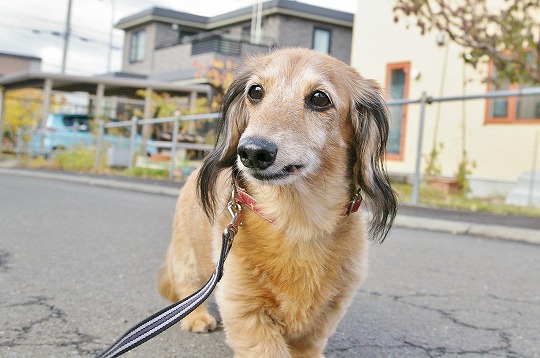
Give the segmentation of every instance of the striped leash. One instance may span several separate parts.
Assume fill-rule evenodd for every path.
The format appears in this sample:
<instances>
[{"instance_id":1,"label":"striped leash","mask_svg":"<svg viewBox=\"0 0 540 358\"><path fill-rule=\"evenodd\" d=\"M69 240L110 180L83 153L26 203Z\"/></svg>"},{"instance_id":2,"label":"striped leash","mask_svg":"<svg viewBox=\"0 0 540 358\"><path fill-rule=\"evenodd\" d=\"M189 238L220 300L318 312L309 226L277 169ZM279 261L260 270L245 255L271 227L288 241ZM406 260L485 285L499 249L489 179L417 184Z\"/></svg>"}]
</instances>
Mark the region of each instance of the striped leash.
<instances>
[{"instance_id":1,"label":"striped leash","mask_svg":"<svg viewBox=\"0 0 540 358\"><path fill-rule=\"evenodd\" d=\"M212 275L206 284L199 290L190 296L171 305L142 321L130 329L106 350L96 356L96 358L110 358L117 357L133 349L166 330L181 320L194 310L208 298L220 280L223 274L223 267L228 254L232 246L234 238L238 231L242 207L235 199L236 193L236 188L233 183L232 190L231 199L228 204L228 210L232 218L230 223L226 226L222 236L222 244L220 256Z\"/></svg>"}]
</instances>

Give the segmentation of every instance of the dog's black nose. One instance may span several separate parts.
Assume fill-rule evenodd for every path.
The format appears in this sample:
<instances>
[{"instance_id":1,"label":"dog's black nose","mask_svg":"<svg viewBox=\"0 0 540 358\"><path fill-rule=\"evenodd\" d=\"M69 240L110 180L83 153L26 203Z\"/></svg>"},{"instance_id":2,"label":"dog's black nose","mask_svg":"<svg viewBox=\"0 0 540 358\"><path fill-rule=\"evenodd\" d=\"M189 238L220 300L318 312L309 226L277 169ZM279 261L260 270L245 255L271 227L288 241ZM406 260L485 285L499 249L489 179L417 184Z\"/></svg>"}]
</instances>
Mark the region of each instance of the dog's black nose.
<instances>
[{"instance_id":1,"label":"dog's black nose","mask_svg":"<svg viewBox=\"0 0 540 358\"><path fill-rule=\"evenodd\" d=\"M278 148L275 144L261 138L253 137L247 138L240 141L237 152L242 164L249 168L262 170L267 168L273 164L277 156Z\"/></svg>"}]
</instances>

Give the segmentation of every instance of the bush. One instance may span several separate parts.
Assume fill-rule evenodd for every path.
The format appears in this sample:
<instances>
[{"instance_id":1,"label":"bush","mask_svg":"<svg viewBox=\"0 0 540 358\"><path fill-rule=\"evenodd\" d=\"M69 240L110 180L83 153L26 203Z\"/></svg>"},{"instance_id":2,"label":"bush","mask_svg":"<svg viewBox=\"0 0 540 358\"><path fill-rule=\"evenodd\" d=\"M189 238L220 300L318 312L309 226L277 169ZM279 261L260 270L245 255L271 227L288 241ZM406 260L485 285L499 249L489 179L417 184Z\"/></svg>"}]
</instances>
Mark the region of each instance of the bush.
<instances>
[{"instance_id":1,"label":"bush","mask_svg":"<svg viewBox=\"0 0 540 358\"><path fill-rule=\"evenodd\" d=\"M81 148L77 148L71 151L63 151L56 155L55 160L56 165L61 169L65 170L80 171L84 171L92 169L94 165L95 155L95 151Z\"/></svg>"},{"instance_id":2,"label":"bush","mask_svg":"<svg viewBox=\"0 0 540 358\"><path fill-rule=\"evenodd\" d=\"M164 169L158 169L135 167L131 169L126 169L124 172L125 175L138 177L150 179L168 179L169 174L168 170Z\"/></svg>"},{"instance_id":3,"label":"bush","mask_svg":"<svg viewBox=\"0 0 540 358\"><path fill-rule=\"evenodd\" d=\"M11 147L3 147L1 153L2 154L9 156L15 156L16 154L15 148Z\"/></svg>"}]
</instances>

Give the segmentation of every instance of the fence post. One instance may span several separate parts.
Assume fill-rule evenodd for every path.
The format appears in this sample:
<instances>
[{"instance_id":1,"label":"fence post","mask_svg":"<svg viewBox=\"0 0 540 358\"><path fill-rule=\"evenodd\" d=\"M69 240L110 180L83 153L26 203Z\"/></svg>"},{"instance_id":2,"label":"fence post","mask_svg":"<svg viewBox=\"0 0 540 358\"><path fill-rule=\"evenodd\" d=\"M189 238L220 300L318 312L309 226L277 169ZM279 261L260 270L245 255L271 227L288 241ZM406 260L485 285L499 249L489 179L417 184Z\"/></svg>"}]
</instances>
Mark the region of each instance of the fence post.
<instances>
[{"instance_id":1,"label":"fence post","mask_svg":"<svg viewBox=\"0 0 540 358\"><path fill-rule=\"evenodd\" d=\"M425 117L425 108L429 101L428 97L426 92L424 91L421 96L420 103L420 114L418 132L418 136L415 169L413 183L413 188L412 201L413 205L418 205L419 201L420 181L421 165L421 161L423 142L423 137Z\"/></svg>"},{"instance_id":2,"label":"fence post","mask_svg":"<svg viewBox=\"0 0 540 358\"><path fill-rule=\"evenodd\" d=\"M34 155L36 150L42 150L44 144L42 139L39 135L39 130L34 130L29 132L30 137L29 141L28 156L27 161L30 163ZM37 141L35 141L36 136L39 141L35 149L33 144Z\"/></svg>"},{"instance_id":3,"label":"fence post","mask_svg":"<svg viewBox=\"0 0 540 358\"><path fill-rule=\"evenodd\" d=\"M133 116L131 120L130 144L129 149L129 162L128 167L129 169L133 168L134 163L135 149L135 140L137 132L137 123L138 119L137 116Z\"/></svg>"},{"instance_id":4,"label":"fence post","mask_svg":"<svg viewBox=\"0 0 540 358\"><path fill-rule=\"evenodd\" d=\"M169 172L169 179L173 179L174 175L176 155L177 143L179 126L180 116L179 110L174 112L175 119L173 123L173 129L171 147L171 156Z\"/></svg>"},{"instance_id":5,"label":"fence post","mask_svg":"<svg viewBox=\"0 0 540 358\"><path fill-rule=\"evenodd\" d=\"M76 140L77 134L79 127L78 123L74 123L72 127L72 133L69 149L71 151L75 148L76 144Z\"/></svg>"},{"instance_id":6,"label":"fence post","mask_svg":"<svg viewBox=\"0 0 540 358\"><path fill-rule=\"evenodd\" d=\"M37 156L36 157L40 154L44 155L45 151L45 145L44 140L45 142L45 136L44 132L46 129L41 128L43 129L37 129L34 133L33 131L32 139L33 141L33 136L36 135L39 140L39 148L35 151L33 147L32 149L32 153L31 157ZM51 137L51 143L53 143L54 134L53 130ZM51 146L51 150L52 152L52 148Z\"/></svg>"},{"instance_id":7,"label":"fence post","mask_svg":"<svg viewBox=\"0 0 540 358\"><path fill-rule=\"evenodd\" d=\"M104 120L100 119L98 121L98 134L96 144L96 148L94 165L94 169L97 170L98 169L100 165L102 149L103 145L104 129Z\"/></svg>"},{"instance_id":8,"label":"fence post","mask_svg":"<svg viewBox=\"0 0 540 358\"><path fill-rule=\"evenodd\" d=\"M535 136L533 146L533 156L531 169L531 173L529 185L528 206L533 206L533 202L535 186L536 176L536 168L537 156L539 144L539 135L540 131L538 129L535 134Z\"/></svg>"},{"instance_id":9,"label":"fence post","mask_svg":"<svg viewBox=\"0 0 540 358\"><path fill-rule=\"evenodd\" d=\"M21 156L23 149L23 132L21 128L18 128L16 132L17 136L16 156L17 165L18 164L20 164Z\"/></svg>"}]
</instances>

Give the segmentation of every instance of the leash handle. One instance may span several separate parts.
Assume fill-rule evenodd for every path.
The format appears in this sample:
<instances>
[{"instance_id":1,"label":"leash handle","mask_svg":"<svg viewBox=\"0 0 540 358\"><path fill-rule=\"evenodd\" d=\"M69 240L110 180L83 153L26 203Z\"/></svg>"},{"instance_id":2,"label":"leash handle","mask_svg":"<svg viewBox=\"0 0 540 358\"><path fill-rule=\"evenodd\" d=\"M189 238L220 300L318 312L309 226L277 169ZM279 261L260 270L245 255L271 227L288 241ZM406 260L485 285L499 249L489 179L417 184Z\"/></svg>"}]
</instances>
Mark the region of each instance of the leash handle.
<instances>
[{"instance_id":1,"label":"leash handle","mask_svg":"<svg viewBox=\"0 0 540 358\"><path fill-rule=\"evenodd\" d=\"M220 256L215 268L208 282L199 290L190 296L171 305L156 313L142 321L130 329L114 343L101 353L96 356L96 358L112 358L117 357L133 349L166 330L181 320L194 310L210 296L223 275L223 269L225 261L232 246L233 241L240 225L241 207L235 200L231 200L228 204L228 209L232 218L230 223L226 226L222 236L222 244ZM233 186L233 195L235 190Z\"/></svg>"}]
</instances>

